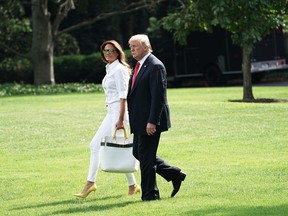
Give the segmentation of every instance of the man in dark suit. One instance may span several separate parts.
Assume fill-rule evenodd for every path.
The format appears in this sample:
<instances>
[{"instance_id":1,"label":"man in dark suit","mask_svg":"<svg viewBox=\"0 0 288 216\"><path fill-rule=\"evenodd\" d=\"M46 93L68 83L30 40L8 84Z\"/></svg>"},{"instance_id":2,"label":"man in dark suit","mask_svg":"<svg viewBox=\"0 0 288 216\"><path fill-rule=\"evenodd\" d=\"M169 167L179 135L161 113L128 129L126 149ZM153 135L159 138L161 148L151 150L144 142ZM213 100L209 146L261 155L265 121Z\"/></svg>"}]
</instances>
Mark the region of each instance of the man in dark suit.
<instances>
[{"instance_id":1,"label":"man in dark suit","mask_svg":"<svg viewBox=\"0 0 288 216\"><path fill-rule=\"evenodd\" d=\"M148 36L140 34L132 36L129 41L129 45L133 57L137 62L135 69L131 76L127 98L130 126L131 131L134 135L133 146L133 154L140 162L141 176L142 198L143 201L157 200L160 199L160 194L156 182L156 173L158 174L168 181L172 181L173 187L171 197L174 197L179 190L182 182L187 175L177 167L172 166L156 155L161 133L162 132L167 131L171 126L170 122L169 109L166 92L167 87L166 70L162 62L152 54L152 48Z\"/></svg>"}]
</instances>

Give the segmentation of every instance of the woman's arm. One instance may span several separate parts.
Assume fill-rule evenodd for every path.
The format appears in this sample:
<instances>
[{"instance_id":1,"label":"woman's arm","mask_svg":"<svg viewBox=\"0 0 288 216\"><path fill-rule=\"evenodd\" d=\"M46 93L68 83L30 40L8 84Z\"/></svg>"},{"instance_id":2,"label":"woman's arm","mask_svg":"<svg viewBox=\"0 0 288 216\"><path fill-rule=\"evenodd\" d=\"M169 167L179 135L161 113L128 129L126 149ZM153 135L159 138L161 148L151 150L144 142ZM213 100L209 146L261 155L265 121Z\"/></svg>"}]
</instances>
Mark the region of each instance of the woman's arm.
<instances>
[{"instance_id":1,"label":"woman's arm","mask_svg":"<svg viewBox=\"0 0 288 216\"><path fill-rule=\"evenodd\" d=\"M126 105L126 99L120 99L120 109L118 121L116 123L116 129L123 129L124 127L124 123L123 125L125 111Z\"/></svg>"}]
</instances>

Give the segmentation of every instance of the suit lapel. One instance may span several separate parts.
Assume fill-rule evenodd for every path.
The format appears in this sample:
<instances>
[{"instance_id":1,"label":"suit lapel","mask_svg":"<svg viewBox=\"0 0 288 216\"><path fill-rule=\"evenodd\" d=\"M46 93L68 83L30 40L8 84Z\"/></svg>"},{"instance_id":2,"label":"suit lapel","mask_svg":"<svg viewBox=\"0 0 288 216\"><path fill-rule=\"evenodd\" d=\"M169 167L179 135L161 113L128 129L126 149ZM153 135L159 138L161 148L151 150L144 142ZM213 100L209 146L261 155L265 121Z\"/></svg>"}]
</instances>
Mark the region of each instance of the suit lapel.
<instances>
[{"instance_id":1,"label":"suit lapel","mask_svg":"<svg viewBox=\"0 0 288 216\"><path fill-rule=\"evenodd\" d=\"M146 69L148 68L150 56L148 56L147 59L146 59L141 67L139 72L138 73L136 78L132 89L131 90L131 94L133 91L134 90L141 79L141 78L145 72Z\"/></svg>"}]
</instances>

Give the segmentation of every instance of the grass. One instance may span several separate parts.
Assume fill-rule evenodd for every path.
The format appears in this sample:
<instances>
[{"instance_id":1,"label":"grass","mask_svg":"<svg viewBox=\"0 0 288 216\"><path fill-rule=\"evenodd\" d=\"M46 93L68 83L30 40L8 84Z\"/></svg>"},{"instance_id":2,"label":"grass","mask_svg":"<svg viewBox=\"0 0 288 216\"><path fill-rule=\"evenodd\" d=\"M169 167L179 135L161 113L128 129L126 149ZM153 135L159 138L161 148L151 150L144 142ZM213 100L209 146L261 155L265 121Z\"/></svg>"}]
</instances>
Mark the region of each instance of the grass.
<instances>
[{"instance_id":1,"label":"grass","mask_svg":"<svg viewBox=\"0 0 288 216\"><path fill-rule=\"evenodd\" d=\"M235 103L227 101L241 99L242 95L242 87L232 87L228 88L195 88L169 89L168 96L171 111L172 127L170 131L162 134L158 154L173 165L179 166L188 174L180 191L174 198L169 198L173 186L158 176L157 180L162 200L153 202L141 202L139 195L127 197L128 189L124 175L99 172L97 182L98 189L95 195L83 200L75 198L73 194L81 191L86 179L90 156L89 143L106 112L103 93L33 96L17 96L0 98L0 204L1 202L0 215L39 215L43 216L54 215L102 215L161 215L220 215L239 216L288 215L288 143L287 122L288 108L287 103ZM255 98L267 98L288 99L288 87L253 87ZM138 171L135 176L140 184L140 176Z\"/></svg>"}]
</instances>

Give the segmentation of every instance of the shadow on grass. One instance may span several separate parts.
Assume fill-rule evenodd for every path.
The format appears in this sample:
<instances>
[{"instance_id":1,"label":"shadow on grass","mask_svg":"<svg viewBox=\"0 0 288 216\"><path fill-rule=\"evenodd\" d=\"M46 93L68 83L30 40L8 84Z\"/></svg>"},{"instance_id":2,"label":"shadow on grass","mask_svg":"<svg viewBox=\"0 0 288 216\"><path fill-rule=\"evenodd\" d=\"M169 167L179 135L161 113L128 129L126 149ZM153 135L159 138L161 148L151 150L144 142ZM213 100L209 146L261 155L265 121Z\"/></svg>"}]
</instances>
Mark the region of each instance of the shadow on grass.
<instances>
[{"instance_id":1,"label":"shadow on grass","mask_svg":"<svg viewBox=\"0 0 288 216\"><path fill-rule=\"evenodd\" d=\"M81 213L86 212L84 213L93 212L100 212L114 209L118 209L134 203L136 202L132 200L130 201L119 201L118 203L106 204L103 205L103 204L98 205L96 201L95 204L95 205L84 208L81 206L70 208L68 208L64 210L60 210L52 212L52 216L53 215L57 215L70 214L72 213L77 215L77 213ZM50 215L49 213L47 216ZM140 200L139 201L140 203Z\"/></svg>"},{"instance_id":2,"label":"shadow on grass","mask_svg":"<svg viewBox=\"0 0 288 216\"><path fill-rule=\"evenodd\" d=\"M124 195L116 195L114 196L109 196L101 198L93 199L88 199L90 198L84 199L74 197L76 198L74 199L65 200L54 202L49 202L41 204L30 205L26 205L21 207L17 207L10 210L21 210L25 209L40 208L44 207L55 206L69 204L77 204L81 202L89 203L91 202L102 201L112 199L118 199L122 197Z\"/></svg>"},{"instance_id":3,"label":"shadow on grass","mask_svg":"<svg viewBox=\"0 0 288 216\"><path fill-rule=\"evenodd\" d=\"M279 99L263 98L258 98L260 99L246 100L248 101L240 100L227 100L230 102L236 102L251 103L283 103L288 102L288 100L286 99Z\"/></svg>"},{"instance_id":4,"label":"shadow on grass","mask_svg":"<svg viewBox=\"0 0 288 216\"><path fill-rule=\"evenodd\" d=\"M211 215L218 214L216 215L235 216L283 216L288 215L288 203L286 204L279 205L273 206L238 206L227 208L223 207L218 207L206 209L197 210L193 210L186 212L181 213L181 215L191 215L195 216L206 215Z\"/></svg>"},{"instance_id":5,"label":"shadow on grass","mask_svg":"<svg viewBox=\"0 0 288 216\"><path fill-rule=\"evenodd\" d=\"M122 195L116 195L114 196L109 196L101 198L93 199L81 199L77 198L73 199L58 201L54 202L50 202L39 204L31 205L27 205L20 207L13 208L10 210L15 211L20 211L32 209L35 209L40 212L44 211L39 209L41 208L50 207L54 207L59 209L52 212L50 211L46 213L41 213L38 215L46 216L55 215L74 214L81 213L96 212L100 212L110 210L117 209L133 204L140 203L142 202L140 198L136 200L134 199L128 200L130 201L124 201L120 199L124 196ZM109 203L105 204L104 205L102 201L106 201L104 200L114 200L113 203ZM119 202L115 202L115 200L119 200ZM97 202L97 201L101 201L102 202Z\"/></svg>"}]
</instances>

